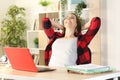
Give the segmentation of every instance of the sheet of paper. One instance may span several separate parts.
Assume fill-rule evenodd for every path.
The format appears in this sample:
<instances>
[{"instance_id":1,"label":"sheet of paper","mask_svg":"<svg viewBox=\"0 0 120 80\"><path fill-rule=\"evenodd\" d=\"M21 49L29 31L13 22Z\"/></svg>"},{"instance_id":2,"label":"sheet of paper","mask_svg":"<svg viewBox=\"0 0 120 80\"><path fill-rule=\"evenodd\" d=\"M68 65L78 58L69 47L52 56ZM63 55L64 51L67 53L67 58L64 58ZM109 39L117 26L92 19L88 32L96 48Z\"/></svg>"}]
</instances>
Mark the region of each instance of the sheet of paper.
<instances>
[{"instance_id":1,"label":"sheet of paper","mask_svg":"<svg viewBox=\"0 0 120 80\"><path fill-rule=\"evenodd\" d=\"M69 66L69 68L71 68L83 70L90 70L103 69L107 69L108 68L109 70L109 66L104 66L93 64L83 64L85 65L81 65Z\"/></svg>"}]
</instances>

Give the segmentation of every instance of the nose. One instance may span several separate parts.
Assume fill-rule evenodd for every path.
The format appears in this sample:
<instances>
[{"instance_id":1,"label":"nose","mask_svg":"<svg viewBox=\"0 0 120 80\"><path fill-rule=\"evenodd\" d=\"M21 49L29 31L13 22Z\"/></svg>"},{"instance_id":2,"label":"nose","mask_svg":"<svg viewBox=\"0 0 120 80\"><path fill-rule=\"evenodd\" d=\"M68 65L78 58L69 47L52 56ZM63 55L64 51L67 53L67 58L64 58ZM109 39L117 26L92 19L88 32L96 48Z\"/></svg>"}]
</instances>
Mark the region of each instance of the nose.
<instances>
[{"instance_id":1,"label":"nose","mask_svg":"<svg viewBox=\"0 0 120 80\"><path fill-rule=\"evenodd\" d=\"M67 18L67 20L70 20L72 18Z\"/></svg>"}]
</instances>

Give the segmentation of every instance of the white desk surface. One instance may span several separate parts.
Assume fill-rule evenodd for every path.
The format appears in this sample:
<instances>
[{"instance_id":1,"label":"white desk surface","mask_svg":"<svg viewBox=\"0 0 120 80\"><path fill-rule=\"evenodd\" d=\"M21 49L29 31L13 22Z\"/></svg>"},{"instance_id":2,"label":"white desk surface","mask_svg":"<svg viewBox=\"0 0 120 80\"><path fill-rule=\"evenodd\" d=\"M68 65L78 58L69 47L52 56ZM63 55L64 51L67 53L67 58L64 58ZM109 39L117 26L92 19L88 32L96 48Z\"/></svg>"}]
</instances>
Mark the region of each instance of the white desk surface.
<instances>
[{"instance_id":1,"label":"white desk surface","mask_svg":"<svg viewBox=\"0 0 120 80\"><path fill-rule=\"evenodd\" d=\"M37 73L33 72L21 71L13 69L11 67L0 65L0 78L10 79L25 80L102 80L111 78L115 78L115 80L117 80L116 77L120 77L120 72L114 71L116 72L111 72L96 74L88 74L90 75L86 74L82 74L72 73L66 72L68 71L64 68L58 68L58 69L54 71Z\"/></svg>"}]
</instances>

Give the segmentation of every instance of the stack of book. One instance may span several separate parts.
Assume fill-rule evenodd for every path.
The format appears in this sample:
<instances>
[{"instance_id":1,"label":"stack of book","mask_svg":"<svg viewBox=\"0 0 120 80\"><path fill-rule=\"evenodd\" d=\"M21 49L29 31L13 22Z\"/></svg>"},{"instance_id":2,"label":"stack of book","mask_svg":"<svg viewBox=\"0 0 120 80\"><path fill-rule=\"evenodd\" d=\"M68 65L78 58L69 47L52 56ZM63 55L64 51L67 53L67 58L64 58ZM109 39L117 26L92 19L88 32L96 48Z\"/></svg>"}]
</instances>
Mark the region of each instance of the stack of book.
<instances>
[{"instance_id":1,"label":"stack of book","mask_svg":"<svg viewBox=\"0 0 120 80\"><path fill-rule=\"evenodd\" d=\"M94 64L85 64L81 65L77 65L71 66L66 66L66 68L69 72L70 71L81 73L88 74L96 73L107 72L115 70L114 68L107 66L98 65Z\"/></svg>"}]
</instances>

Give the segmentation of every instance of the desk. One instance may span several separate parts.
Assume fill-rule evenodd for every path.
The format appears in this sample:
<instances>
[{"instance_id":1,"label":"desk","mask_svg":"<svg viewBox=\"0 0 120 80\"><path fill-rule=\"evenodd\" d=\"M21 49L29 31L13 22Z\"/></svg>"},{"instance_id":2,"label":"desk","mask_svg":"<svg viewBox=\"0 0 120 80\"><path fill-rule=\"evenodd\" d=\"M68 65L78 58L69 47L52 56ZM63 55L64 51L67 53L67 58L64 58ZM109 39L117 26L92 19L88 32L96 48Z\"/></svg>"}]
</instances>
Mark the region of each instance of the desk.
<instances>
[{"instance_id":1,"label":"desk","mask_svg":"<svg viewBox=\"0 0 120 80\"><path fill-rule=\"evenodd\" d=\"M65 68L58 68L54 71L37 73L33 72L21 71L13 69L9 66L1 65L0 66L0 78L5 79L10 79L25 80L103 80L107 79L114 78L114 80L118 80L117 77L120 77L120 72L114 71L116 72L110 72L99 74L92 74L88 75L87 73L87 75L83 74L72 73L68 73Z\"/></svg>"}]
</instances>

